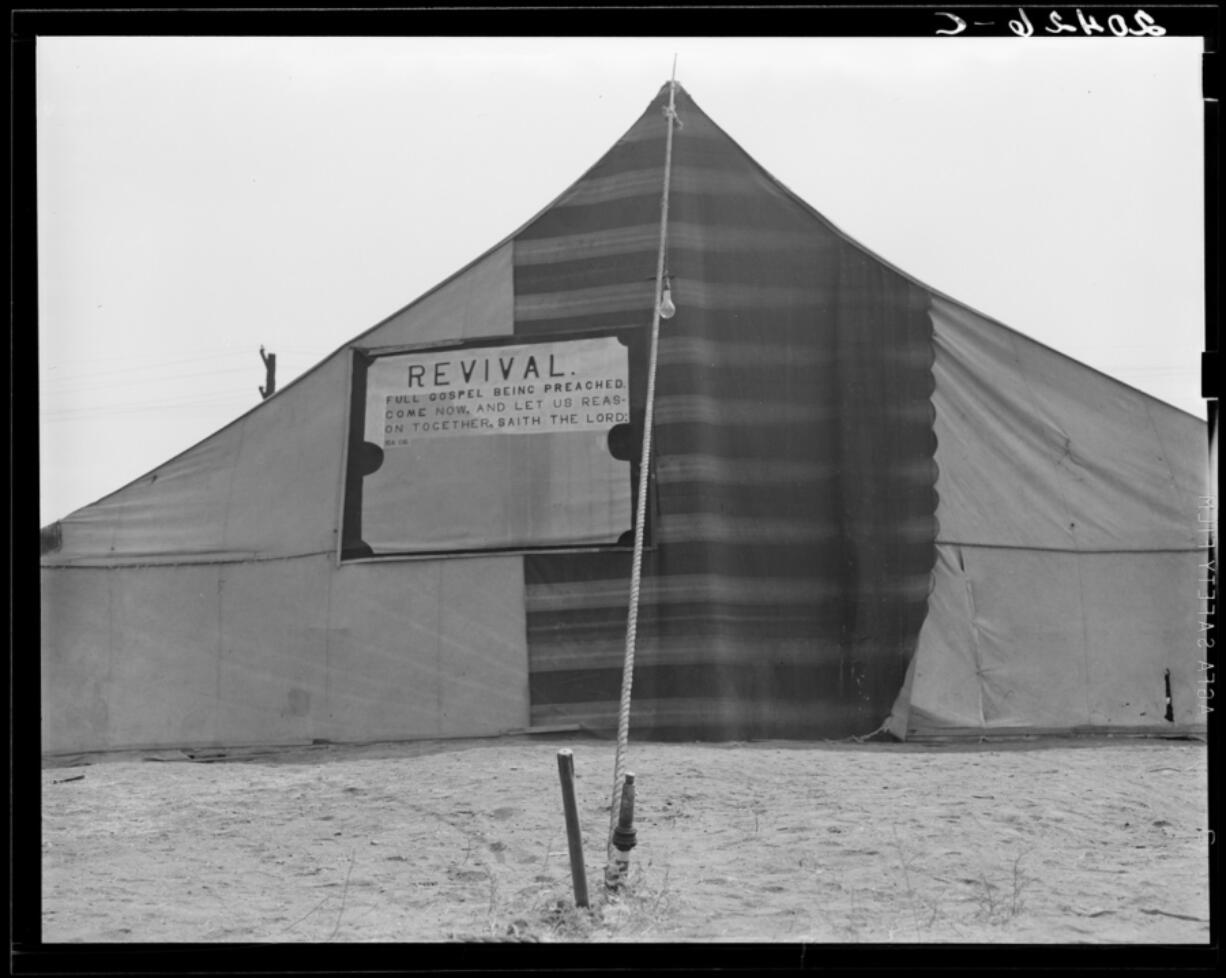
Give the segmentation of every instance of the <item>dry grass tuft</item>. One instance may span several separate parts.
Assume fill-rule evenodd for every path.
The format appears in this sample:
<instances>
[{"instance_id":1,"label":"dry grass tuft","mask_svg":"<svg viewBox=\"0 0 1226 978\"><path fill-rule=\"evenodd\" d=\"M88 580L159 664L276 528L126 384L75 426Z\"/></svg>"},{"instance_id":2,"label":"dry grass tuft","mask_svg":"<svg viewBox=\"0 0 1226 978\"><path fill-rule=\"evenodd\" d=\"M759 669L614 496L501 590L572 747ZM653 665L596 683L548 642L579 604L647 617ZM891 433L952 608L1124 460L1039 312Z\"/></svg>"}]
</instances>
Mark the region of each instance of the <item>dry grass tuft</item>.
<instances>
[{"instance_id":1,"label":"dry grass tuft","mask_svg":"<svg viewBox=\"0 0 1226 978\"><path fill-rule=\"evenodd\" d=\"M982 888L978 895L979 909L976 916L980 920L993 925L1004 925L1018 917L1025 910L1025 890L1039 880L1024 872L1021 865L1023 858L1028 854L1028 850L1018 854L1012 862L1011 875L1003 887L990 881L985 871L980 870L979 878Z\"/></svg>"},{"instance_id":2,"label":"dry grass tuft","mask_svg":"<svg viewBox=\"0 0 1226 978\"><path fill-rule=\"evenodd\" d=\"M675 906L676 896L670 888L668 870L659 879L649 865L632 869L623 886L617 892L609 892L599 881L591 889L591 905L586 908L576 907L572 892L555 883L520 891L513 900L496 905L491 898L487 940L520 940L546 942L600 942L647 939L667 920Z\"/></svg>"}]
</instances>

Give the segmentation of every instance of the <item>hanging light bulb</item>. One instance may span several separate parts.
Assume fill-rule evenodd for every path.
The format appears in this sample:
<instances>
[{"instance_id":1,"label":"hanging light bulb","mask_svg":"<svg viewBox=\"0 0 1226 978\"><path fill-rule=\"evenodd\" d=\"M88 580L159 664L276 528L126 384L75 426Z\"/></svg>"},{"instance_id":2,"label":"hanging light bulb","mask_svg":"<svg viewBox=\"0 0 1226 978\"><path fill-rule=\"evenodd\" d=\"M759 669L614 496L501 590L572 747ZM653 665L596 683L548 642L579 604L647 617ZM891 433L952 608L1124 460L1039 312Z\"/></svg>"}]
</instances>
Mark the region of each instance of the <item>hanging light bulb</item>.
<instances>
[{"instance_id":1,"label":"hanging light bulb","mask_svg":"<svg viewBox=\"0 0 1226 978\"><path fill-rule=\"evenodd\" d=\"M658 311L661 318L667 320L672 318L676 313L676 307L672 299L669 276L665 275L664 279L662 293Z\"/></svg>"}]
</instances>

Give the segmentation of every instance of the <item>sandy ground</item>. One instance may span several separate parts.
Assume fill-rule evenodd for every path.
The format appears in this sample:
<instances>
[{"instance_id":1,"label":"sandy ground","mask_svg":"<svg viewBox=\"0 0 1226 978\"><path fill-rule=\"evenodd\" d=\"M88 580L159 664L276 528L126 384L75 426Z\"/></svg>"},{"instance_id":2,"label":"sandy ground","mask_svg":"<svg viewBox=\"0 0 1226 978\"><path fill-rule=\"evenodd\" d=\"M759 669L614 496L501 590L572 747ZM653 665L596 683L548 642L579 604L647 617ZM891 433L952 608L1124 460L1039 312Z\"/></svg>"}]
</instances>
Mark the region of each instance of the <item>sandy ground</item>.
<instances>
[{"instance_id":1,"label":"sandy ground","mask_svg":"<svg viewBox=\"0 0 1226 978\"><path fill-rule=\"evenodd\" d=\"M627 766L637 777L636 829L630 881L619 897L607 898L602 883L614 759L613 744L576 737L351 747L324 746L242 754L211 764L173 752L47 766L43 778L43 939L47 942L437 942L513 937L541 941L1079 942L1204 944L1209 939L1205 746L1197 742L1114 740L951 746L764 743L721 745L631 743ZM592 910L575 911L556 761L559 747L573 748Z\"/></svg>"}]
</instances>

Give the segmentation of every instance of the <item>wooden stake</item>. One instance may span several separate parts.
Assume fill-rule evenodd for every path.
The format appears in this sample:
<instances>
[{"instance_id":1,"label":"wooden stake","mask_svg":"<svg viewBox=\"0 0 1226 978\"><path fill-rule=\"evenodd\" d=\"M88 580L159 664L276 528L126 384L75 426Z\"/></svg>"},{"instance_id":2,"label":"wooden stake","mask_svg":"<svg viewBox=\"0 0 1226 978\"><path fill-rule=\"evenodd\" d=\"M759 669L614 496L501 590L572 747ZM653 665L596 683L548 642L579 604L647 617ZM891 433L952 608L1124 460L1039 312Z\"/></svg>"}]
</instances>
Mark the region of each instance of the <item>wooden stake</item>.
<instances>
[{"instance_id":1,"label":"wooden stake","mask_svg":"<svg viewBox=\"0 0 1226 978\"><path fill-rule=\"evenodd\" d=\"M574 790L573 752L568 749L560 749L557 755L558 767L561 786L567 832L568 844L576 906L586 909L589 905L581 835Z\"/></svg>"}]
</instances>

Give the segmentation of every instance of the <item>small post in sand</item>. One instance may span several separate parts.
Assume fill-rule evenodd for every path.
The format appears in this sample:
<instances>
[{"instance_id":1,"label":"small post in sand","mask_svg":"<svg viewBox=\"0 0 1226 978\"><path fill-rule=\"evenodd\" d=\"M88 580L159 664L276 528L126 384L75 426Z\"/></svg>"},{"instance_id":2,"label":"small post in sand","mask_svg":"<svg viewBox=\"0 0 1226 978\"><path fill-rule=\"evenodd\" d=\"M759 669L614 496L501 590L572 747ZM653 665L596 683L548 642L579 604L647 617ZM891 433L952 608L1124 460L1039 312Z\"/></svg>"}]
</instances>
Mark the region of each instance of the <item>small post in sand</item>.
<instances>
[{"instance_id":1,"label":"small post in sand","mask_svg":"<svg viewBox=\"0 0 1226 978\"><path fill-rule=\"evenodd\" d=\"M635 787L635 775L627 771L624 780L617 823L611 835L610 858L606 871L606 887L611 890L619 889L629 869L630 851L636 846L636 831L633 826Z\"/></svg>"},{"instance_id":2,"label":"small post in sand","mask_svg":"<svg viewBox=\"0 0 1226 978\"><path fill-rule=\"evenodd\" d=\"M568 844L576 906L586 909L589 905L581 835L574 790L573 752L568 749L560 749L557 756L566 824Z\"/></svg>"}]
</instances>

